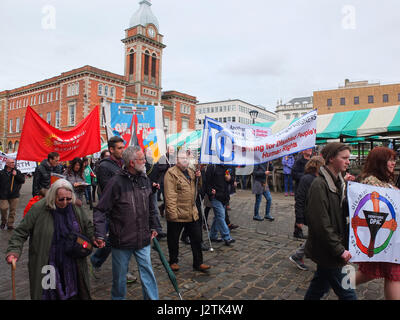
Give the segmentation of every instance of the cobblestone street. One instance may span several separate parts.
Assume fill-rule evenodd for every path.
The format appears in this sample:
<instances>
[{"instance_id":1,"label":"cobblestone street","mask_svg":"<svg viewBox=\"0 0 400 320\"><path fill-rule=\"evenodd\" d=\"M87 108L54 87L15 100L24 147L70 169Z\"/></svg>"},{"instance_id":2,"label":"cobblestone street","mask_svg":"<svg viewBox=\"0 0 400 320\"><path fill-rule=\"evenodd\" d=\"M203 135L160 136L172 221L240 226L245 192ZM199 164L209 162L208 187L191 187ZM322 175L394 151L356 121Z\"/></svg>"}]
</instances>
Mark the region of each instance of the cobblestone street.
<instances>
[{"instance_id":1,"label":"cobblestone street","mask_svg":"<svg viewBox=\"0 0 400 320\"><path fill-rule=\"evenodd\" d=\"M288 258L302 242L292 237L294 218L294 197L286 197L281 193L272 193L272 214L275 218L274 222L252 220L254 203L254 197L249 190L240 190L232 196L230 216L232 222L241 227L231 232L236 242L229 247L221 243L213 243L214 251L204 252L204 262L213 266L208 274L193 271L190 245L180 244L180 269L176 274L181 294L185 300L215 300L219 299L250 300L302 300L315 270L315 264L306 258L305 263L311 270L305 271L297 269ZM5 261L4 255L11 232L6 230L0 230L0 300L12 299L10 267ZM152 250L153 269L158 282L160 299L175 300L179 299L163 267L156 251ZM111 256L102 267L100 281L91 277L92 298L98 300L109 300L111 296ZM28 241L26 241L21 260L17 263L16 278L16 299L29 299L29 288L27 264L28 258ZM358 298L362 300L383 300L383 280L376 280L357 288ZM31 196L31 178L22 186L22 193L17 212L17 224L21 219L23 210ZM127 298L133 300L142 300L141 283L129 284ZM159 243L168 260L167 241L163 239ZM132 258L129 269L138 277L136 262ZM338 299L332 291L325 299ZM265 198L260 209L260 215L265 209ZM162 223L166 232L166 221L162 218ZM214 216L210 211L209 224ZM207 239L206 232L203 239Z\"/></svg>"}]
</instances>

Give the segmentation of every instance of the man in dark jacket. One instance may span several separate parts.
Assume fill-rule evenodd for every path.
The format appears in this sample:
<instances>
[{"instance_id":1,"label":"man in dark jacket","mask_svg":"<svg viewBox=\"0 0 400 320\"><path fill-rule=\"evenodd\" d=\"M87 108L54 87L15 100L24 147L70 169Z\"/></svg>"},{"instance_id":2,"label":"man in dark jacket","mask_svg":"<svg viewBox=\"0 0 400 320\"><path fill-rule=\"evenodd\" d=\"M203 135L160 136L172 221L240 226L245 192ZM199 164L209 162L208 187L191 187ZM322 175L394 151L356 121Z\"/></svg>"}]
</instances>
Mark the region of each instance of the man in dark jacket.
<instances>
[{"instance_id":1,"label":"man in dark jacket","mask_svg":"<svg viewBox=\"0 0 400 320\"><path fill-rule=\"evenodd\" d=\"M124 300L126 295L126 276L131 256L134 255L138 264L143 291L144 299L158 300L158 294L157 283L152 268L150 253L150 240L158 235L156 230L159 226L156 217L156 212L151 197L153 192L151 182L145 172L145 157L143 151L137 146L131 146L126 149L123 154L125 169L114 176L104 190L101 198L97 206L94 210L93 218L95 227L95 237L99 240L105 240L107 231L106 224L106 216L109 221L109 238L112 249L112 269L113 279L111 295L113 300Z\"/></svg>"},{"instance_id":2,"label":"man in dark jacket","mask_svg":"<svg viewBox=\"0 0 400 320\"><path fill-rule=\"evenodd\" d=\"M36 169L34 173L33 180L32 193L33 197L39 195L41 189L49 189L51 184L51 174L53 173L62 175L64 171L63 166L59 164L60 156L57 152L52 152L48 154L48 158L42 161L40 165Z\"/></svg>"},{"instance_id":3,"label":"man in dark jacket","mask_svg":"<svg viewBox=\"0 0 400 320\"><path fill-rule=\"evenodd\" d=\"M118 172L122 169L123 163L122 158L122 154L124 150L124 140L119 137L115 136L110 138L108 142L108 148L110 153L110 157L106 157L102 160L100 162L96 172L98 183L99 188L101 193L103 189L104 190L109 180Z\"/></svg>"},{"instance_id":4,"label":"man in dark jacket","mask_svg":"<svg viewBox=\"0 0 400 320\"><path fill-rule=\"evenodd\" d=\"M110 155L109 157L104 157L100 162L96 172L98 183L99 200L101 198L102 192L106 187L109 181L118 173L122 170L123 163L122 156L124 149L124 140L117 136L111 137L108 142L108 148ZM91 268L93 276L98 279L100 273L100 269L103 264L107 259L111 252L111 248L110 244L107 240L105 247L96 250L96 251L90 258L91 264ZM129 272L127 274L127 282L131 283L136 281L138 279ZM106 224L106 228L108 229L108 224Z\"/></svg>"},{"instance_id":5,"label":"man in dark jacket","mask_svg":"<svg viewBox=\"0 0 400 320\"><path fill-rule=\"evenodd\" d=\"M169 168L173 167L176 163L176 155L175 148L171 145L167 147L167 153L159 159L158 166L158 171L160 182L160 187L159 194L162 194L163 198L163 202L162 204L159 208L159 212L161 216L164 216L165 205L164 188L164 178L166 173Z\"/></svg>"},{"instance_id":6,"label":"man in dark jacket","mask_svg":"<svg viewBox=\"0 0 400 320\"><path fill-rule=\"evenodd\" d=\"M20 171L15 168L15 159L7 158L5 167L0 173L0 200L1 218L1 222L0 229L4 229L7 223L8 230L14 229L14 223L17 205L20 194L20 190L22 185L25 181L25 177ZM7 213L9 208L9 214Z\"/></svg>"},{"instance_id":7,"label":"man in dark jacket","mask_svg":"<svg viewBox=\"0 0 400 320\"><path fill-rule=\"evenodd\" d=\"M158 190L160 189L160 185L161 181L160 180L163 175L159 168L159 163L155 162L153 158L153 154L151 148L145 148L146 166L146 173L152 183L153 191L154 191L151 197L155 207L157 213L157 217L160 227L160 228L156 230L158 234L157 239L160 240L168 235L162 231L160 220L160 212L158 207L157 194Z\"/></svg>"},{"instance_id":8,"label":"man in dark jacket","mask_svg":"<svg viewBox=\"0 0 400 320\"><path fill-rule=\"evenodd\" d=\"M292 177L295 182L295 194L300 181L300 180L304 174L304 169L306 164L310 159L312 155L312 148L300 152L299 156L296 160L292 168Z\"/></svg>"},{"instance_id":9,"label":"man in dark jacket","mask_svg":"<svg viewBox=\"0 0 400 320\"><path fill-rule=\"evenodd\" d=\"M312 183L308 194L306 212L309 234L305 248L305 254L317 264L317 269L311 282L308 290L305 296L306 300L314 300L321 299L324 294L328 292L331 287L340 299L356 299L356 295L354 289L342 286L342 281L347 273L342 271L343 266L345 266L351 258L351 254L347 249L347 243L346 243L348 228L346 224L346 217L344 213L345 189L345 183L342 177L342 172L345 172L350 162L350 148L342 143L329 143L321 152L326 165L320 168L319 175Z\"/></svg>"},{"instance_id":10,"label":"man in dark jacket","mask_svg":"<svg viewBox=\"0 0 400 320\"><path fill-rule=\"evenodd\" d=\"M214 218L210 232L210 237L211 241L218 242L224 241L226 246L228 246L236 241L231 237L229 228L225 220L225 210L230 198L229 191L229 184L233 185L234 181L230 174L230 166L220 165L211 165L207 167L206 176L206 191L214 210ZM221 234L221 238L217 238L218 232Z\"/></svg>"}]
</instances>

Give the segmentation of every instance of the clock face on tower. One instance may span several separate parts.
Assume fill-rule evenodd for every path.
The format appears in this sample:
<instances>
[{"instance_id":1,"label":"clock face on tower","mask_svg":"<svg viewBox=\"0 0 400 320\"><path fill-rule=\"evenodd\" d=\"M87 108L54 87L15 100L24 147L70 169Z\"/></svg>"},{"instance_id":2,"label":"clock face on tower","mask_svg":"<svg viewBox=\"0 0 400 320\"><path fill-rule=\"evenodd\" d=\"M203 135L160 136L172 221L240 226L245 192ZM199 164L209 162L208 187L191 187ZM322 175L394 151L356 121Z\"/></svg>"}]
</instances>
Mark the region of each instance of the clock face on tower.
<instances>
[{"instance_id":1,"label":"clock face on tower","mask_svg":"<svg viewBox=\"0 0 400 320\"><path fill-rule=\"evenodd\" d=\"M149 27L147 31L148 35L150 38L154 38L156 33L155 34L155 30L153 28Z\"/></svg>"}]
</instances>

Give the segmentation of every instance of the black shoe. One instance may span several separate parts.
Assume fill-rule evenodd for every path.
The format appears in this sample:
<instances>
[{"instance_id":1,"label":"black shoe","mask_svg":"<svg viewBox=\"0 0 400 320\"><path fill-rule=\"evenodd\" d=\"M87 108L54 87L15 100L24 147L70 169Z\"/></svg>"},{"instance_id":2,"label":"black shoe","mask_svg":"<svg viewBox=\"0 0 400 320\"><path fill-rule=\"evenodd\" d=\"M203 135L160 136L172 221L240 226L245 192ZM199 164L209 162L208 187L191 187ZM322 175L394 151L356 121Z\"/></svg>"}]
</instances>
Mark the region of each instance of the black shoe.
<instances>
[{"instance_id":1,"label":"black shoe","mask_svg":"<svg viewBox=\"0 0 400 320\"><path fill-rule=\"evenodd\" d=\"M235 242L235 239L232 238L228 240L225 240L225 244L226 246L230 246L231 244Z\"/></svg>"},{"instance_id":2,"label":"black shoe","mask_svg":"<svg viewBox=\"0 0 400 320\"><path fill-rule=\"evenodd\" d=\"M210 239L211 242L215 242L219 243L223 241L223 239L222 238L219 238L215 239Z\"/></svg>"},{"instance_id":3,"label":"black shoe","mask_svg":"<svg viewBox=\"0 0 400 320\"><path fill-rule=\"evenodd\" d=\"M0 230L1 228L2 230L5 229L6 225L7 224L1 224L0 226Z\"/></svg>"},{"instance_id":4,"label":"black shoe","mask_svg":"<svg viewBox=\"0 0 400 320\"><path fill-rule=\"evenodd\" d=\"M209 251L210 248L202 242L201 245L202 252L203 251Z\"/></svg>"},{"instance_id":5,"label":"black shoe","mask_svg":"<svg viewBox=\"0 0 400 320\"><path fill-rule=\"evenodd\" d=\"M274 221L275 219L271 216L265 216L264 218L265 220Z\"/></svg>"},{"instance_id":6,"label":"black shoe","mask_svg":"<svg viewBox=\"0 0 400 320\"><path fill-rule=\"evenodd\" d=\"M186 244L189 245L190 244L190 240L189 237L185 237L187 238L181 238L180 240Z\"/></svg>"},{"instance_id":7,"label":"black shoe","mask_svg":"<svg viewBox=\"0 0 400 320\"><path fill-rule=\"evenodd\" d=\"M259 221L263 221L264 219L261 217L259 216L255 216L254 215L253 220Z\"/></svg>"}]
</instances>

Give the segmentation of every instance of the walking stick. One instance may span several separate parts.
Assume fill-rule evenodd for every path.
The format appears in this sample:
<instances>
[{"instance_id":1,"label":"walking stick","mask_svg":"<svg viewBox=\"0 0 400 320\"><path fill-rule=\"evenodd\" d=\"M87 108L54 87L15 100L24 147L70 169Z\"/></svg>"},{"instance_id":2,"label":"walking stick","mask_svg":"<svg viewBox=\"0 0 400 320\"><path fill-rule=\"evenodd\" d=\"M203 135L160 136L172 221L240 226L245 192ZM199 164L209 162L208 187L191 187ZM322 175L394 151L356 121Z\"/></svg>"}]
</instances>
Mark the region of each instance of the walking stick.
<instances>
[{"instance_id":1,"label":"walking stick","mask_svg":"<svg viewBox=\"0 0 400 320\"><path fill-rule=\"evenodd\" d=\"M12 286L12 300L16 300L16 296L15 279L16 262L16 260L14 259L12 260L11 269Z\"/></svg>"},{"instance_id":2,"label":"walking stick","mask_svg":"<svg viewBox=\"0 0 400 320\"><path fill-rule=\"evenodd\" d=\"M203 203L200 195L200 199L201 211L203 219L203 224L204 222L206 226L207 236L209 243L210 247L210 251L212 252L215 250L212 247L212 246L209 234L208 225L206 220L205 217ZM197 198L198 186L199 179L196 176L196 196Z\"/></svg>"},{"instance_id":3,"label":"walking stick","mask_svg":"<svg viewBox=\"0 0 400 320\"><path fill-rule=\"evenodd\" d=\"M210 251L213 252L214 250L212 246L209 234L208 223L207 223L204 211L204 208L202 200L200 199L201 208L203 220L205 224L206 228L207 236L209 241L210 247Z\"/></svg>"}]
</instances>

